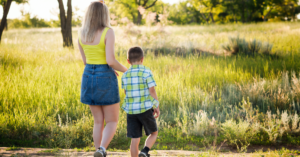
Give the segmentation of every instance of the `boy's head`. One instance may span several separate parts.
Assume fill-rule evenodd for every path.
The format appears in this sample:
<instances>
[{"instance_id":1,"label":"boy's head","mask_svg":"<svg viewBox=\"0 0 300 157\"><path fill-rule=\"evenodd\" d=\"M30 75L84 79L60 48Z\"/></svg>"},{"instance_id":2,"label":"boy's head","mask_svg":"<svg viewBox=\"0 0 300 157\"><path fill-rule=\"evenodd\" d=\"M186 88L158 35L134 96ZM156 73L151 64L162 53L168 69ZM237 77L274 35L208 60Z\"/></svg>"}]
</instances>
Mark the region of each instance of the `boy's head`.
<instances>
[{"instance_id":1,"label":"boy's head","mask_svg":"<svg viewBox=\"0 0 300 157\"><path fill-rule=\"evenodd\" d=\"M129 49L127 55L127 59L130 65L131 64L142 64L144 56L144 52L143 52L142 48L138 47L133 47Z\"/></svg>"}]
</instances>

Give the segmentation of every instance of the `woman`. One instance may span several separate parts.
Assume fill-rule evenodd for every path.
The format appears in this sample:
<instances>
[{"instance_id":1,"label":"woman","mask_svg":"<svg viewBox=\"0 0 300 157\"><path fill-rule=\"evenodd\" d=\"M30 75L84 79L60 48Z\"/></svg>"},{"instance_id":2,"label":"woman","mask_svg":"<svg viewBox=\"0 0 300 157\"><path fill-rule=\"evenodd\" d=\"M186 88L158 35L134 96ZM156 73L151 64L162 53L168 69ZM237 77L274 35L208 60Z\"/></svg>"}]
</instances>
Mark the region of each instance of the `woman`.
<instances>
[{"instance_id":1,"label":"woman","mask_svg":"<svg viewBox=\"0 0 300 157\"><path fill-rule=\"evenodd\" d=\"M115 70L122 72L127 71L127 68L121 64L115 59L114 50L115 39L114 32L110 27L109 11L106 5L102 2L94 2L89 5L82 27L79 33L79 38L78 43L79 47L85 67L82 79L81 92L81 102L89 106L94 118L93 138L96 151L94 154L95 157L106 157L106 149L111 141L116 131L119 114L119 103L120 101L118 83ZM104 129L104 119L106 124Z\"/></svg>"}]
</instances>

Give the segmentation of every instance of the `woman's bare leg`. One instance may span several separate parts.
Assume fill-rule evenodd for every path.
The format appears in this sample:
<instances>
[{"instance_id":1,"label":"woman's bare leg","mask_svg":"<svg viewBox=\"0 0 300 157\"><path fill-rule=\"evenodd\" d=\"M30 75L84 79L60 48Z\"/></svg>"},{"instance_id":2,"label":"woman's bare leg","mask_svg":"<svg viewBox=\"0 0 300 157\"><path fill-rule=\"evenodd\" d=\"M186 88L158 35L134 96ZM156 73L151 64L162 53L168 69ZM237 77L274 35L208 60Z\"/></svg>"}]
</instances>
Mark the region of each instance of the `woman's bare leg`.
<instances>
[{"instance_id":1,"label":"woman's bare leg","mask_svg":"<svg viewBox=\"0 0 300 157\"><path fill-rule=\"evenodd\" d=\"M117 104L112 105L102 106L102 110L104 114L104 118L106 123L106 125L104 129L101 144L101 146L107 149L107 148L114 136L116 131L119 117L119 110L120 106L118 102Z\"/></svg>"},{"instance_id":2,"label":"woman's bare leg","mask_svg":"<svg viewBox=\"0 0 300 157\"><path fill-rule=\"evenodd\" d=\"M104 127L104 116L103 111L101 106L97 106L89 105L89 106L94 118L94 122L93 135L94 145L96 150L100 147L100 143L102 139L102 135Z\"/></svg>"}]
</instances>

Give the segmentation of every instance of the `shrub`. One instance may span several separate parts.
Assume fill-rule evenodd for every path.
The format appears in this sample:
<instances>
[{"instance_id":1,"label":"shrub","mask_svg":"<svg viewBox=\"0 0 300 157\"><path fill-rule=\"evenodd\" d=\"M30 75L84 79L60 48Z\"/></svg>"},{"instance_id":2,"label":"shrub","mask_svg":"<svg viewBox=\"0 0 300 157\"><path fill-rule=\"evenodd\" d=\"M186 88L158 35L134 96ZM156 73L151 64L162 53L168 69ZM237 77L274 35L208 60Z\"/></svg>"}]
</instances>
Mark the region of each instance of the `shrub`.
<instances>
[{"instance_id":1,"label":"shrub","mask_svg":"<svg viewBox=\"0 0 300 157\"><path fill-rule=\"evenodd\" d=\"M229 38L229 42L227 45L223 45L223 49L227 52L228 52L234 55L241 54L242 54L250 56L260 55L261 56L269 56L277 58L279 57L277 55L271 54L273 46L272 44L266 42L264 43L260 41L255 39L249 42L248 42L244 39L243 39L238 36L237 37Z\"/></svg>"},{"instance_id":2,"label":"shrub","mask_svg":"<svg viewBox=\"0 0 300 157\"><path fill-rule=\"evenodd\" d=\"M250 122L241 120L237 123L236 121L232 120L228 120L220 126L223 132L225 137L229 143L231 145L235 145L237 148L239 152L246 152L248 147L256 134L259 132L258 125L257 123L251 125Z\"/></svg>"}]
</instances>

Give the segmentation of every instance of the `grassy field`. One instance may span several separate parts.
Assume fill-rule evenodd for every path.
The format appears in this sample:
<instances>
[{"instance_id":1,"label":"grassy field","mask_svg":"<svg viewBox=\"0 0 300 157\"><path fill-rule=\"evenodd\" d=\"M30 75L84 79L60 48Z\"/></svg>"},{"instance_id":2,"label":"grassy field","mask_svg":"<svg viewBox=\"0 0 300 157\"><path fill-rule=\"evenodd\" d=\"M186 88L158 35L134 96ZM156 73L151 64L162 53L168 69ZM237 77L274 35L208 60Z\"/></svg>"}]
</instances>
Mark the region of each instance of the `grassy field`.
<instances>
[{"instance_id":1,"label":"grassy field","mask_svg":"<svg viewBox=\"0 0 300 157\"><path fill-rule=\"evenodd\" d=\"M161 116L158 120L160 134L154 149L165 150L171 149L200 150L204 147L215 148L225 142L241 151L245 151L250 144L257 145L300 144L299 132L300 92L300 43L300 23L264 23L241 25L237 24L208 26L126 27L116 27L116 55L118 60L125 65L129 66L126 61L126 51L129 47L138 45L148 50L144 64L152 69L157 85L157 90L161 106ZM88 148L93 146L92 137L93 118L88 107L80 102L80 90L81 78L84 68L77 45L77 31L72 32L76 45L74 49L62 49L62 37L59 29L28 29L26 30L10 30L4 33L0 51L0 146L16 146L62 148ZM223 46L229 44L229 38L238 36L247 41L257 40L273 44L273 49L269 55L245 55L242 51L236 56L224 51ZM128 149L130 141L126 136L126 114L120 110L120 120L117 133L109 149ZM122 100L124 93L120 91Z\"/></svg>"}]
</instances>

